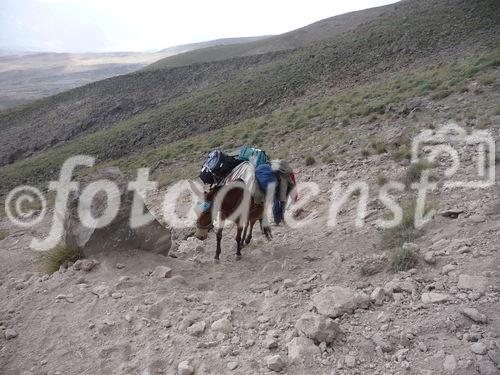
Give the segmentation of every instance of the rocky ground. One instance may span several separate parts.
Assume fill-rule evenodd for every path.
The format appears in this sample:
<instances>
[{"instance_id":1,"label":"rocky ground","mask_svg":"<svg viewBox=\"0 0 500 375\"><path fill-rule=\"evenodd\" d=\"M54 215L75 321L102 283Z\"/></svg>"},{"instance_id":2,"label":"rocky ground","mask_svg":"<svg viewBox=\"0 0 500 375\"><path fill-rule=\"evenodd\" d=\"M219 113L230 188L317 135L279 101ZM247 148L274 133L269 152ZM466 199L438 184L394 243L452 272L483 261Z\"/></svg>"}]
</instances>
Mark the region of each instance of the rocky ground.
<instances>
[{"instance_id":1,"label":"rocky ground","mask_svg":"<svg viewBox=\"0 0 500 375\"><path fill-rule=\"evenodd\" d=\"M265 374L282 373L287 374L500 374L500 259L498 248L500 225L500 206L497 187L482 189L441 189L432 197L439 211L415 241L405 245L418 255L418 264L410 270L395 273L389 270L379 230L373 223L385 213L377 201L376 188L370 195L365 227L354 227L355 200L350 201L342 211L336 228L325 227L330 198L328 190L332 182L345 170L347 182L366 177L373 188L380 173L395 179L404 175L407 165L392 160L385 154L350 160L347 164L297 168L300 180L318 182L322 191L299 215L312 214L313 224L303 228L275 227L273 242L267 242L259 232L244 250L243 260L236 261L233 246L234 228L225 231L221 263L214 265L215 235L204 242L178 234L168 257L140 251L108 251L47 276L38 272L38 255L28 249L32 234L45 233L48 223L29 231L17 230L4 221L0 224L9 234L0 244L0 374Z\"/></svg>"}]
</instances>

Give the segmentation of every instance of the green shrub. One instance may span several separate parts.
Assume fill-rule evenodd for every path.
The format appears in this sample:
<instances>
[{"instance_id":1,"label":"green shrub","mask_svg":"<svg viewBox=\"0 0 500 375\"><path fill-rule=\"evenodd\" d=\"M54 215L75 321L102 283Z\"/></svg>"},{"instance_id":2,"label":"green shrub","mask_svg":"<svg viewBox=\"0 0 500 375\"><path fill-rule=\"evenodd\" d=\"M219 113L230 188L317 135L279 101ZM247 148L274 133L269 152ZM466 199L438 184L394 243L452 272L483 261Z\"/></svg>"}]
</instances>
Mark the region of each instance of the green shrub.
<instances>
[{"instance_id":1,"label":"green shrub","mask_svg":"<svg viewBox=\"0 0 500 375\"><path fill-rule=\"evenodd\" d=\"M368 157L370 154L369 150L367 148L363 148L361 151L361 155L364 157Z\"/></svg>"},{"instance_id":2,"label":"green shrub","mask_svg":"<svg viewBox=\"0 0 500 375\"><path fill-rule=\"evenodd\" d=\"M405 160L410 160L412 156L411 148L407 145L403 145L399 147L399 148L392 152L391 156L394 160L398 161Z\"/></svg>"},{"instance_id":3,"label":"green shrub","mask_svg":"<svg viewBox=\"0 0 500 375\"><path fill-rule=\"evenodd\" d=\"M371 147L374 149L377 154L382 154L387 152L387 149L385 144L381 142L377 141L378 142L373 142L371 143Z\"/></svg>"},{"instance_id":4,"label":"green shrub","mask_svg":"<svg viewBox=\"0 0 500 375\"><path fill-rule=\"evenodd\" d=\"M406 186L408 186L415 182L420 180L423 171L429 169L431 169L433 166L430 162L424 159L422 159L418 161L418 162L410 164L403 179Z\"/></svg>"},{"instance_id":5,"label":"green shrub","mask_svg":"<svg viewBox=\"0 0 500 375\"><path fill-rule=\"evenodd\" d=\"M328 164L333 163L335 161L335 157L333 153L329 152L325 154L322 159L323 163Z\"/></svg>"},{"instance_id":6,"label":"green shrub","mask_svg":"<svg viewBox=\"0 0 500 375\"><path fill-rule=\"evenodd\" d=\"M419 235L418 231L415 227L415 203L413 202L403 206L403 213L401 222L397 226L386 229L381 233L381 240L383 248L388 249L396 249L402 247L403 243L412 241Z\"/></svg>"},{"instance_id":7,"label":"green shrub","mask_svg":"<svg viewBox=\"0 0 500 375\"><path fill-rule=\"evenodd\" d=\"M377 177L377 183L380 187L381 186L385 185L388 181L387 177L385 175L381 174L380 173Z\"/></svg>"},{"instance_id":8,"label":"green shrub","mask_svg":"<svg viewBox=\"0 0 500 375\"><path fill-rule=\"evenodd\" d=\"M434 100L440 100L445 98L451 95L452 92L449 90L441 90L432 94L431 97Z\"/></svg>"},{"instance_id":9,"label":"green shrub","mask_svg":"<svg viewBox=\"0 0 500 375\"><path fill-rule=\"evenodd\" d=\"M309 155L308 154L305 158L304 156L305 165L307 166L311 166L315 164L316 162L315 158L313 156Z\"/></svg>"},{"instance_id":10,"label":"green shrub","mask_svg":"<svg viewBox=\"0 0 500 375\"><path fill-rule=\"evenodd\" d=\"M46 252L42 256L42 271L48 274L52 274L57 271L58 271L61 266L69 262L74 262L81 258L81 252L77 249L73 247L69 246L59 245L54 248Z\"/></svg>"},{"instance_id":11,"label":"green shrub","mask_svg":"<svg viewBox=\"0 0 500 375\"><path fill-rule=\"evenodd\" d=\"M401 247L390 250L388 253L390 268L395 272L404 271L413 268L417 263L417 257L412 250L406 248Z\"/></svg>"},{"instance_id":12,"label":"green shrub","mask_svg":"<svg viewBox=\"0 0 500 375\"><path fill-rule=\"evenodd\" d=\"M488 75L484 75L479 78L479 83L482 85L490 85L494 83L496 79L496 77L492 74L486 74Z\"/></svg>"}]
</instances>

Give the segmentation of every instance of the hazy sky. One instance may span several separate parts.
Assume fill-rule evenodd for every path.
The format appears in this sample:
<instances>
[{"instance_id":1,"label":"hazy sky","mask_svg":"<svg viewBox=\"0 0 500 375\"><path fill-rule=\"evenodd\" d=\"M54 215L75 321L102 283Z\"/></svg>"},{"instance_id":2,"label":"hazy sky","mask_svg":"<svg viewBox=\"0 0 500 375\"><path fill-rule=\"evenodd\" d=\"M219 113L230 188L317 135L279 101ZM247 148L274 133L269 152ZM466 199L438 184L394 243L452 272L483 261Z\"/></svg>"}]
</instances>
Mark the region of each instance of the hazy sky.
<instances>
[{"instance_id":1,"label":"hazy sky","mask_svg":"<svg viewBox=\"0 0 500 375\"><path fill-rule=\"evenodd\" d=\"M233 0L181 0L177 1L143 0L134 1L124 0L0 0L0 49L8 49L67 52L140 51L164 48L175 45L221 38L277 34L292 30L322 19L339 14L395 2L395 0L250 0L243 1Z\"/></svg>"}]
</instances>

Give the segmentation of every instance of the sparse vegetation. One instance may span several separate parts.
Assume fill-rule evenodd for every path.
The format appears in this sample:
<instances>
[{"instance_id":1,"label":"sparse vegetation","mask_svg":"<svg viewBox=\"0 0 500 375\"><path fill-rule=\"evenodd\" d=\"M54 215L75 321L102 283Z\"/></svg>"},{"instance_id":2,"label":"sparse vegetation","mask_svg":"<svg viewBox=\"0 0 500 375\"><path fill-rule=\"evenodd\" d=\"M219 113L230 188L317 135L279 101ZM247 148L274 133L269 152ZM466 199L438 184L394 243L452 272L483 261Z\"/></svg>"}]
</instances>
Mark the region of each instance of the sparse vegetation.
<instances>
[{"instance_id":1,"label":"sparse vegetation","mask_svg":"<svg viewBox=\"0 0 500 375\"><path fill-rule=\"evenodd\" d=\"M363 148L361 151L361 156L366 157L368 157L370 155L370 151L366 148Z\"/></svg>"},{"instance_id":2,"label":"sparse vegetation","mask_svg":"<svg viewBox=\"0 0 500 375\"><path fill-rule=\"evenodd\" d=\"M390 268L395 272L404 271L414 267L418 261L417 257L411 249L400 247L388 251L388 255Z\"/></svg>"},{"instance_id":3,"label":"sparse vegetation","mask_svg":"<svg viewBox=\"0 0 500 375\"><path fill-rule=\"evenodd\" d=\"M380 173L377 177L377 183L380 187L381 186L385 185L388 181L387 177L385 175L381 174Z\"/></svg>"},{"instance_id":4,"label":"sparse vegetation","mask_svg":"<svg viewBox=\"0 0 500 375\"><path fill-rule=\"evenodd\" d=\"M311 166L315 164L316 162L315 158L313 156L309 155L308 155L304 157L304 161L306 166Z\"/></svg>"},{"instance_id":5,"label":"sparse vegetation","mask_svg":"<svg viewBox=\"0 0 500 375\"><path fill-rule=\"evenodd\" d=\"M377 141L375 141L371 143L371 147L374 149L377 154L382 154L387 152L387 150L386 146L383 142Z\"/></svg>"},{"instance_id":6,"label":"sparse vegetation","mask_svg":"<svg viewBox=\"0 0 500 375\"><path fill-rule=\"evenodd\" d=\"M407 169L403 180L406 186L410 186L411 184L420 180L423 171L433 168L433 165L428 161L424 159L420 159L419 161L411 164Z\"/></svg>"},{"instance_id":7,"label":"sparse vegetation","mask_svg":"<svg viewBox=\"0 0 500 375\"><path fill-rule=\"evenodd\" d=\"M0 229L0 241L5 240L3 239L7 238L8 234L8 232L4 230Z\"/></svg>"},{"instance_id":8,"label":"sparse vegetation","mask_svg":"<svg viewBox=\"0 0 500 375\"><path fill-rule=\"evenodd\" d=\"M63 245L59 245L54 248L44 253L41 258L41 268L44 273L51 274L59 270L61 266L70 262L74 262L81 258L81 254L79 250L73 247Z\"/></svg>"}]
</instances>

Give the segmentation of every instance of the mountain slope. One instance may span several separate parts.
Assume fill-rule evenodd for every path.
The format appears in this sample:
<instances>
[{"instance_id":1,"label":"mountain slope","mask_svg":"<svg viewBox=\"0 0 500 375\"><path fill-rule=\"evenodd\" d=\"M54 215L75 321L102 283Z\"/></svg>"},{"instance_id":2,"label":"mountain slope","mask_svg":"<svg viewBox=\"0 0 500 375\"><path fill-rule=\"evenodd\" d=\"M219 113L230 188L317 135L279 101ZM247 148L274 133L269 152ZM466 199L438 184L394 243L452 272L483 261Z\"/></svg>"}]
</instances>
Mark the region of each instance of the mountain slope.
<instances>
[{"instance_id":1,"label":"mountain slope","mask_svg":"<svg viewBox=\"0 0 500 375\"><path fill-rule=\"evenodd\" d=\"M79 54L57 53L37 53L0 55L0 110L29 102L44 97L68 90L91 82L136 71L158 60L195 49L213 46L226 46L260 40L266 37L250 37L248 38L229 38L177 46L168 48L157 52L147 53L122 52L118 53L89 53Z\"/></svg>"},{"instance_id":2,"label":"mountain slope","mask_svg":"<svg viewBox=\"0 0 500 375\"><path fill-rule=\"evenodd\" d=\"M183 74L205 67L224 70L227 65L235 67L234 76L214 82L193 86L193 92L185 92L152 108L148 107L137 113L127 112L121 122L110 121L107 129L80 136L82 130L77 128L64 144L45 145L41 147L55 147L54 151L2 168L4 179L1 184L6 188L25 180L44 181L66 157L78 153L92 154L102 161L111 160L145 151L190 135L225 126L288 106L295 100L309 100L310 93L341 89L347 85L374 79L379 75L398 71L411 64L447 59L482 48L489 50L496 44L499 34L499 9L495 0L485 0L473 2L457 0L409 1L399 4L394 10L355 30L329 41L293 51L274 53L225 61L213 64L201 64L180 68L141 73L121 78L123 84L114 93L133 92L138 97L131 103L135 106L142 94L147 96L148 88L137 90L129 85L125 79L134 77L139 82L142 74L151 74L151 81L178 71L180 83ZM54 115L62 108L93 100L94 116L109 112L109 100L104 101L99 93L104 84L113 88L115 78L61 95L31 107L2 114L2 147L4 164L22 158L26 152L40 153L40 149L21 150L16 139L32 136L26 130L27 122L36 120L30 128L49 134L54 129L63 129L67 126L73 127L76 121L89 121L88 113L79 118L66 119ZM387 103L375 104L366 111L383 111ZM99 121L94 129L100 129Z\"/></svg>"},{"instance_id":3,"label":"mountain slope","mask_svg":"<svg viewBox=\"0 0 500 375\"><path fill-rule=\"evenodd\" d=\"M371 21L385 12L389 11L394 8L394 5L388 5L344 14L319 21L299 29L279 35L267 38L263 40L238 45L224 46L223 45L194 50L184 53L162 59L148 66L144 69L150 70L187 65L196 63L213 61L265 53L270 52L304 47L316 42L333 38L338 36L346 32L354 30L364 23Z\"/></svg>"}]
</instances>

